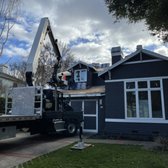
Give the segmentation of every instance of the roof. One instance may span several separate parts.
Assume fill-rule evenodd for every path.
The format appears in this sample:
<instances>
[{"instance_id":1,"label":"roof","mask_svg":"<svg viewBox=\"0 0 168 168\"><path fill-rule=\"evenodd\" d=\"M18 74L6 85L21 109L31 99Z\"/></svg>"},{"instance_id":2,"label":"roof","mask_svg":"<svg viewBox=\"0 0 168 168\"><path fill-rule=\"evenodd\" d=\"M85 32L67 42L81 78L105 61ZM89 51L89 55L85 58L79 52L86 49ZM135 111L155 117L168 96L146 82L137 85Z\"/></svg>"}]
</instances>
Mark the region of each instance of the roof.
<instances>
[{"instance_id":1,"label":"roof","mask_svg":"<svg viewBox=\"0 0 168 168\"><path fill-rule=\"evenodd\" d=\"M64 89L60 90L59 88L59 92L60 91L66 96L70 95L72 97L89 97L96 96L100 96L104 95L105 91L105 86L95 86L93 87L92 87L88 89L72 90L62 90Z\"/></svg>"},{"instance_id":2,"label":"roof","mask_svg":"<svg viewBox=\"0 0 168 168\"><path fill-rule=\"evenodd\" d=\"M114 64L105 70L103 72L99 73L99 77L100 76L104 74L110 70L111 70L117 67L133 57L140 53L142 53L150 55L159 59L165 60L168 61L168 57L164 56L154 52L144 49L140 49L127 56L123 59Z\"/></svg>"},{"instance_id":3,"label":"roof","mask_svg":"<svg viewBox=\"0 0 168 168\"><path fill-rule=\"evenodd\" d=\"M12 81L19 82L20 83L24 83L24 81L22 81L22 80L8 74L1 72L0 73L0 78L6 79Z\"/></svg>"},{"instance_id":4,"label":"roof","mask_svg":"<svg viewBox=\"0 0 168 168\"><path fill-rule=\"evenodd\" d=\"M69 70L76 66L76 65L81 64L82 64L95 70L97 69L93 66L86 63L82 61L79 61L73 65L69 68L66 70Z\"/></svg>"}]
</instances>

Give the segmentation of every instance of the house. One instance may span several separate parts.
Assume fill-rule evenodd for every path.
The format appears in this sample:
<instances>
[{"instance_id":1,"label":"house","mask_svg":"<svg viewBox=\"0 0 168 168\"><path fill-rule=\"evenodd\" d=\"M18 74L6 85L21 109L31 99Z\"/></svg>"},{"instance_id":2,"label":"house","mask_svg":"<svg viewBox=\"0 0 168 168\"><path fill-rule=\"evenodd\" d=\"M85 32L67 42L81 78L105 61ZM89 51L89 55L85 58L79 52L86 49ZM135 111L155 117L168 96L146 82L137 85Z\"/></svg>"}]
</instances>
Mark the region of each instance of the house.
<instances>
[{"instance_id":1,"label":"house","mask_svg":"<svg viewBox=\"0 0 168 168\"><path fill-rule=\"evenodd\" d=\"M6 65L0 65L0 97L4 97L5 96L5 92L7 88L20 86L24 86L24 82L21 80L15 77L11 76L8 72L8 66Z\"/></svg>"},{"instance_id":2,"label":"house","mask_svg":"<svg viewBox=\"0 0 168 168\"><path fill-rule=\"evenodd\" d=\"M100 129L104 128L104 120L101 118L104 118L104 105L103 107L104 101L104 92L105 94L104 80L98 77L98 74L101 68L97 69L95 66L79 61L69 68L68 70L71 74L71 78L68 74L68 82L70 86L66 89L63 89L62 92L63 92L65 97L71 97L71 106L73 107L74 111L83 111L84 121L84 131L97 133L103 131Z\"/></svg>"},{"instance_id":3,"label":"house","mask_svg":"<svg viewBox=\"0 0 168 168\"><path fill-rule=\"evenodd\" d=\"M129 55L125 57L123 55L120 47L112 48L112 66L107 69L98 75L105 81L105 114L104 133L112 135L122 136L141 137L168 136L168 57L163 56L145 49L143 49L141 45L138 45L136 51Z\"/></svg>"}]
</instances>

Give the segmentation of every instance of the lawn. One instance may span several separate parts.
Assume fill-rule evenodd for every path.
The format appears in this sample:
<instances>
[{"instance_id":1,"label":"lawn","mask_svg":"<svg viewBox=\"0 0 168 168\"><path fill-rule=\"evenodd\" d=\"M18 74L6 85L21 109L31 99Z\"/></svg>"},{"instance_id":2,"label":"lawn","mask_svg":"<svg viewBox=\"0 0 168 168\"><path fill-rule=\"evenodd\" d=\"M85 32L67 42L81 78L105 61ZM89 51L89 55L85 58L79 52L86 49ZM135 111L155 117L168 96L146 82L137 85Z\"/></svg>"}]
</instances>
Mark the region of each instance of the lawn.
<instances>
[{"instance_id":1,"label":"lawn","mask_svg":"<svg viewBox=\"0 0 168 168\"><path fill-rule=\"evenodd\" d=\"M70 150L70 146L61 149L51 153L44 155L33 160L25 163L24 164L19 166L20 167L31 168L168 168L168 152L166 152L146 150L139 146L123 145L101 144L94 144L94 146L88 148L81 151L74 150Z\"/></svg>"}]
</instances>

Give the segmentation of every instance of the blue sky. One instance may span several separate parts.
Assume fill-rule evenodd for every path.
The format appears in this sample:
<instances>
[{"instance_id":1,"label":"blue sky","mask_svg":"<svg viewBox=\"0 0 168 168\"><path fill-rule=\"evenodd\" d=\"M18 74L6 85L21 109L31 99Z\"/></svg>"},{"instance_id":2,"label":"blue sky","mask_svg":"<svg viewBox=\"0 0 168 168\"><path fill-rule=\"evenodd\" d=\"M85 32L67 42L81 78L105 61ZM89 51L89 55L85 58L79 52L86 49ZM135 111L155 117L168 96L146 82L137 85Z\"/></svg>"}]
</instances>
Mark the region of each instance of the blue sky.
<instances>
[{"instance_id":1,"label":"blue sky","mask_svg":"<svg viewBox=\"0 0 168 168\"><path fill-rule=\"evenodd\" d=\"M114 24L112 16L108 14L108 11L105 5L104 0L67 0L62 1L58 0L52 0L48 1L44 0L30 0L28 1L23 1L21 5L21 12L16 23L11 32L9 40L5 47L3 55L0 59L0 63L6 63L10 59L9 63L13 62L18 61L26 60L28 56L41 18L44 17L49 17L55 38L65 43L70 47L72 52L77 60L84 61L88 63L109 63L111 59L111 55L110 51L112 47L121 46L125 55L129 54L135 51L137 45L143 45L143 48L168 56L168 48L167 44L163 44L155 37L151 36L144 23L142 22L135 24L129 24L127 20L123 20L118 23Z\"/></svg>"}]
</instances>

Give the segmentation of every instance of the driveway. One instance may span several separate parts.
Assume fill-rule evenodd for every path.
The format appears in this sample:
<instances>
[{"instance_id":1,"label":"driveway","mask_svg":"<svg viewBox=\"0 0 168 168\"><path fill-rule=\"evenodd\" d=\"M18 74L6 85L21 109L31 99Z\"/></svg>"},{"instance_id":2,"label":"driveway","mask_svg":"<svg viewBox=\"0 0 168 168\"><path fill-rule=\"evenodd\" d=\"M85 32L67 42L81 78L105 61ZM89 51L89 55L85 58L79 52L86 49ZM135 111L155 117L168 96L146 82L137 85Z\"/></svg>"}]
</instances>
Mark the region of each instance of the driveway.
<instances>
[{"instance_id":1,"label":"driveway","mask_svg":"<svg viewBox=\"0 0 168 168\"><path fill-rule=\"evenodd\" d=\"M61 148L70 144L78 140L78 137L72 137L54 136L50 137L39 135L31 136L27 134L23 133L19 133L16 138L0 141L0 168L10 168L18 165L22 163L32 159L36 157L55 150Z\"/></svg>"}]
</instances>

